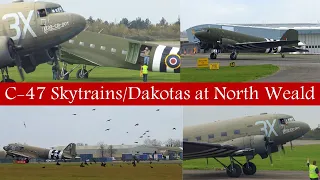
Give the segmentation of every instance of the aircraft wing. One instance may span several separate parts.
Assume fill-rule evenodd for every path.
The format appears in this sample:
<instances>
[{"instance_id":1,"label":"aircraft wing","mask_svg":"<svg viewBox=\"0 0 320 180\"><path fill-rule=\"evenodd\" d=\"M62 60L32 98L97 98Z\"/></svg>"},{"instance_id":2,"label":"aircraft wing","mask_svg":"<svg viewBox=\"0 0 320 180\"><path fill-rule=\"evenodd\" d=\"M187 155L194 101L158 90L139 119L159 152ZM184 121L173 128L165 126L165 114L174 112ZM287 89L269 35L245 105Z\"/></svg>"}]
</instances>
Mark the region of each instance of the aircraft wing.
<instances>
[{"instance_id":1,"label":"aircraft wing","mask_svg":"<svg viewBox=\"0 0 320 180\"><path fill-rule=\"evenodd\" d=\"M258 50L272 48L280 46L286 46L298 44L301 41L291 41L281 40L279 41L273 41L255 42L239 43L235 43L237 44L231 46L231 48L234 48L242 50L249 49L256 49Z\"/></svg>"},{"instance_id":2,"label":"aircraft wing","mask_svg":"<svg viewBox=\"0 0 320 180\"><path fill-rule=\"evenodd\" d=\"M241 150L237 147L230 145L213 144L209 143L197 142L188 142L184 141L183 144L183 158L184 160L193 159L204 158L223 157L227 157L234 154Z\"/></svg>"},{"instance_id":3,"label":"aircraft wing","mask_svg":"<svg viewBox=\"0 0 320 180\"><path fill-rule=\"evenodd\" d=\"M82 56L78 54L74 53L71 51L70 51L66 48L61 47L63 48L61 48L62 54L62 61L68 62L67 63L72 65L75 64L79 64L95 66L102 66L99 63L92 61L89 59L88 59L84 56Z\"/></svg>"},{"instance_id":4,"label":"aircraft wing","mask_svg":"<svg viewBox=\"0 0 320 180\"><path fill-rule=\"evenodd\" d=\"M28 158L35 158L37 157L33 154L27 153L23 153L15 151L7 151L7 154L10 155L21 157Z\"/></svg>"}]
</instances>

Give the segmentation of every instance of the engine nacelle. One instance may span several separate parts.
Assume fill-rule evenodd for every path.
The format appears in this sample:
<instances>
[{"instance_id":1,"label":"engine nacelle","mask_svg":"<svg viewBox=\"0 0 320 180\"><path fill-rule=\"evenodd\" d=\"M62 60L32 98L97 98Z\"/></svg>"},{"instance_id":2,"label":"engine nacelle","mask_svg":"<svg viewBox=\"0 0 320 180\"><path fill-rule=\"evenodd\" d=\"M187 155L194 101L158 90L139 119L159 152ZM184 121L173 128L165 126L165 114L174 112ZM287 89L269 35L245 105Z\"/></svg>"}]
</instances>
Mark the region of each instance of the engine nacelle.
<instances>
[{"instance_id":1,"label":"engine nacelle","mask_svg":"<svg viewBox=\"0 0 320 180\"><path fill-rule=\"evenodd\" d=\"M248 148L255 149L255 153L258 154L262 154L266 153L265 138L265 136L263 135L257 135L253 136L247 136L239 138L238 138L224 142L223 144L228 145L233 145L240 148L240 149L244 149Z\"/></svg>"},{"instance_id":2,"label":"engine nacelle","mask_svg":"<svg viewBox=\"0 0 320 180\"><path fill-rule=\"evenodd\" d=\"M62 159L63 155L63 151L61 150L59 150L51 149L48 154L48 159L53 159L58 160Z\"/></svg>"},{"instance_id":3,"label":"engine nacelle","mask_svg":"<svg viewBox=\"0 0 320 180\"><path fill-rule=\"evenodd\" d=\"M14 65L16 57L16 55L14 49L14 43L12 39L8 37L4 36L0 36L0 48L1 46L0 53L0 68L4 68L5 67Z\"/></svg>"},{"instance_id":4,"label":"engine nacelle","mask_svg":"<svg viewBox=\"0 0 320 180\"><path fill-rule=\"evenodd\" d=\"M50 61L54 62L57 57L56 52L58 49L54 47L52 48L41 51L36 52L33 54L27 55L29 56L22 57L22 66L26 73L30 73L34 71L39 64L42 64Z\"/></svg>"},{"instance_id":5,"label":"engine nacelle","mask_svg":"<svg viewBox=\"0 0 320 180\"><path fill-rule=\"evenodd\" d=\"M235 45L237 42L238 44L238 42L231 39L223 38L218 42L218 43L225 47L226 46L231 45Z\"/></svg>"}]
</instances>

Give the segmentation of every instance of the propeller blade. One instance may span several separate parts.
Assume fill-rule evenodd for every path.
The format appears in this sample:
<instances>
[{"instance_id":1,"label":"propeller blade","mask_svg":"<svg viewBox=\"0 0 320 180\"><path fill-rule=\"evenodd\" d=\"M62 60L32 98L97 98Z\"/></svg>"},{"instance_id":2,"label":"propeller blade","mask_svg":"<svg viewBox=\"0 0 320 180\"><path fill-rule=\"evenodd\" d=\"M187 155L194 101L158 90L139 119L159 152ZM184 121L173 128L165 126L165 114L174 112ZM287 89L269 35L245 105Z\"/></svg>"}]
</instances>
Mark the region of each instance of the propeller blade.
<instances>
[{"instance_id":1,"label":"propeller blade","mask_svg":"<svg viewBox=\"0 0 320 180\"><path fill-rule=\"evenodd\" d=\"M23 71L23 68L22 68L20 56L17 54L16 53L16 58L15 63L17 67L17 69L21 78L22 82L23 80L24 82L25 78Z\"/></svg>"},{"instance_id":2,"label":"propeller blade","mask_svg":"<svg viewBox=\"0 0 320 180\"><path fill-rule=\"evenodd\" d=\"M61 50L61 46L58 46L58 50L56 52L56 57L54 61L55 66L56 66L58 77L59 80L61 76L61 70L59 60L61 60L62 53Z\"/></svg>"},{"instance_id":3,"label":"propeller blade","mask_svg":"<svg viewBox=\"0 0 320 180\"><path fill-rule=\"evenodd\" d=\"M292 141L290 141L291 150L293 150L293 148Z\"/></svg>"},{"instance_id":4,"label":"propeller blade","mask_svg":"<svg viewBox=\"0 0 320 180\"><path fill-rule=\"evenodd\" d=\"M206 158L206 164L208 168L208 158Z\"/></svg>"},{"instance_id":5,"label":"propeller blade","mask_svg":"<svg viewBox=\"0 0 320 180\"><path fill-rule=\"evenodd\" d=\"M283 145L281 145L281 149L284 154L285 154L285 150Z\"/></svg>"}]
</instances>

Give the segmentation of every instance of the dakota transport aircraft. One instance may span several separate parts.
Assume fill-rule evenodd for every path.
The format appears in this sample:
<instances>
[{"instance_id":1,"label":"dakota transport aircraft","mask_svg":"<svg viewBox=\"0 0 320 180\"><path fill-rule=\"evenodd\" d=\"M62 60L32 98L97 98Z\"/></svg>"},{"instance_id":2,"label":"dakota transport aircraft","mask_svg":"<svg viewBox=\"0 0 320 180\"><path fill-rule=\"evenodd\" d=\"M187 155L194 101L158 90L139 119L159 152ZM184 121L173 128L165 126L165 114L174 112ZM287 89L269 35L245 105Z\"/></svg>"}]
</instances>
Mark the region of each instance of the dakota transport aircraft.
<instances>
[{"instance_id":1,"label":"dakota transport aircraft","mask_svg":"<svg viewBox=\"0 0 320 180\"><path fill-rule=\"evenodd\" d=\"M80 15L65 12L59 4L54 3L37 1L38 2L23 2L23 0L16 0L12 3L3 5L0 6L0 22L1 26L0 33L0 67L2 75L2 82L14 82L14 80L10 79L8 72L8 67L17 66L22 80L24 80L24 75L22 69L27 73L33 72L39 64L50 62L58 62L57 52L58 53L58 45L74 37L84 30L86 26L86 20Z\"/></svg>"},{"instance_id":2,"label":"dakota transport aircraft","mask_svg":"<svg viewBox=\"0 0 320 180\"><path fill-rule=\"evenodd\" d=\"M295 120L291 115L281 114L271 114L263 113L259 115L243 117L229 120L220 121L199 125L189 127L185 127L183 131L184 135L183 146L183 159L186 160L202 158L213 158L223 166L226 168L227 175L230 177L239 177L243 173L246 175L254 175L256 172L256 165L250 161L258 154L263 160L269 156L272 165L272 153L278 152L280 148L284 152L283 144L290 142L292 147L291 141L301 137L310 130L309 125L303 122ZM231 164L228 167L216 158L230 157ZM246 163L242 164L233 157L244 156L246 157Z\"/></svg>"},{"instance_id":3,"label":"dakota transport aircraft","mask_svg":"<svg viewBox=\"0 0 320 180\"><path fill-rule=\"evenodd\" d=\"M72 159L77 158L76 149L76 145L75 143L71 143L62 151L60 150L48 149L37 147L32 146L13 143L3 147L6 153L6 157L10 156L13 158L20 159L24 159L27 164L31 158L38 158L46 160L46 159L61 160Z\"/></svg>"},{"instance_id":4,"label":"dakota transport aircraft","mask_svg":"<svg viewBox=\"0 0 320 180\"><path fill-rule=\"evenodd\" d=\"M61 45L61 56L60 60L62 61L63 65L61 69L61 74L64 80L68 80L71 72L82 64L82 68L77 71L76 76L78 78L88 78L90 72L97 67L112 67L137 70L139 71L144 62L143 60L144 56L142 52L147 46L150 51L150 59L148 66L149 71L157 72L180 73L181 59L179 55L180 47L173 47L148 43L112 36L93 32L83 31L74 38L66 42ZM67 68L67 64L79 64L68 71ZM90 65L94 67L89 70L86 69L86 65Z\"/></svg>"},{"instance_id":5,"label":"dakota transport aircraft","mask_svg":"<svg viewBox=\"0 0 320 180\"><path fill-rule=\"evenodd\" d=\"M210 55L210 59L216 59L218 53L217 49L219 49L227 51L231 51L230 60L236 60L239 52L269 53L280 53L282 58L286 56L282 53L295 52L308 52L308 50L297 48L299 42L298 37L298 31L291 29L287 30L281 38L280 40L276 40L265 38L257 37L236 32L217 28L206 28L198 32L193 31L194 36L200 40L199 44L201 49L207 51L213 49L213 51Z\"/></svg>"}]
</instances>

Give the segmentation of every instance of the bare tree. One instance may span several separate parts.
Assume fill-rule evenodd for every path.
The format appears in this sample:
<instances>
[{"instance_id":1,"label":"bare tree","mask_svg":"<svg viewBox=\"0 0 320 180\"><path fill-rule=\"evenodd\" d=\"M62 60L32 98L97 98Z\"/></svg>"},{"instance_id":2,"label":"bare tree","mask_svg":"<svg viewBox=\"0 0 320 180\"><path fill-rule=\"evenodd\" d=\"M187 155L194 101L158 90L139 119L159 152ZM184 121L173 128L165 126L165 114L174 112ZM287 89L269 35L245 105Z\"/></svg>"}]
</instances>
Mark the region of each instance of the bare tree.
<instances>
[{"instance_id":1,"label":"bare tree","mask_svg":"<svg viewBox=\"0 0 320 180\"><path fill-rule=\"evenodd\" d=\"M147 139L144 141L144 145L151 146L161 146L162 144L162 142L158 140L154 139L153 140L149 139Z\"/></svg>"},{"instance_id":2,"label":"bare tree","mask_svg":"<svg viewBox=\"0 0 320 180\"><path fill-rule=\"evenodd\" d=\"M98 150L101 155L102 159L106 154L107 150L106 148L106 144L103 143L105 142L100 142L98 143L99 149Z\"/></svg>"},{"instance_id":3,"label":"bare tree","mask_svg":"<svg viewBox=\"0 0 320 180\"><path fill-rule=\"evenodd\" d=\"M170 138L170 140L169 138L166 142L166 146L169 147L182 147L183 145L182 146L183 142L181 140L177 139L175 140Z\"/></svg>"},{"instance_id":4,"label":"bare tree","mask_svg":"<svg viewBox=\"0 0 320 180\"><path fill-rule=\"evenodd\" d=\"M107 153L111 156L109 157L113 157L113 155L117 152L116 148L115 150L111 144L107 149Z\"/></svg>"}]
</instances>

